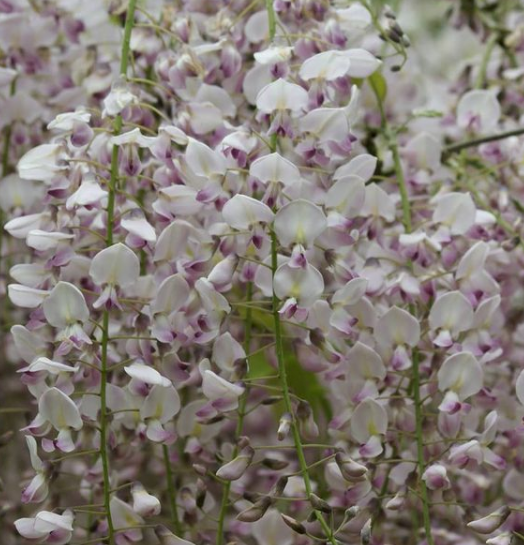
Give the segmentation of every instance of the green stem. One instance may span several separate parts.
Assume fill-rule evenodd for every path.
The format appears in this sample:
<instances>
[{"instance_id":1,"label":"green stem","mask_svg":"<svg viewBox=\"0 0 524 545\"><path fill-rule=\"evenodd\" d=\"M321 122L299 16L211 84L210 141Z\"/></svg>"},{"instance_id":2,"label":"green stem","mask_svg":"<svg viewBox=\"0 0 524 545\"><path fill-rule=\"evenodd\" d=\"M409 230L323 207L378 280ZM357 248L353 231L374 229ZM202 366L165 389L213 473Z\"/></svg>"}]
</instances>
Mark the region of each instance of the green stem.
<instances>
[{"instance_id":1,"label":"green stem","mask_svg":"<svg viewBox=\"0 0 524 545\"><path fill-rule=\"evenodd\" d=\"M389 135L390 148L392 152L395 168L396 177L401 197L401 202L403 217L403 222L406 233L411 233L412 229L412 221L409 197L400 159L397 142L395 136Z\"/></svg>"},{"instance_id":2,"label":"green stem","mask_svg":"<svg viewBox=\"0 0 524 545\"><path fill-rule=\"evenodd\" d=\"M392 132L388 124L382 99L378 88L370 81L370 85L375 95L379 109L381 120L381 127L388 141L393 157L397 182L401 198L401 203L403 215L403 222L406 232L409 233L412 231L412 223L409 197L400 159L396 137Z\"/></svg>"},{"instance_id":3,"label":"green stem","mask_svg":"<svg viewBox=\"0 0 524 545\"><path fill-rule=\"evenodd\" d=\"M229 481L224 484L223 488L221 504L219 513L217 534L216 545L222 545L224 540L224 526L227 509L229 501L229 497L231 486L231 482ZM251 302L253 293L253 283L248 281L246 291L246 302L248 303L246 308L245 327L244 348L246 355L250 353L252 326L252 309L249 304ZM235 435L237 439L242 435L248 394L248 385L239 400L238 417ZM238 446L236 445L233 451L232 459L238 455Z\"/></svg>"},{"instance_id":4,"label":"green stem","mask_svg":"<svg viewBox=\"0 0 524 545\"><path fill-rule=\"evenodd\" d=\"M100 394L101 406L100 410L101 414L100 419L100 455L102 460L103 476L103 487L104 505L107 516L109 544L114 545L114 527L110 508L111 494L110 489L111 489L109 465L109 457L107 441L108 416L107 413L107 378L109 334L109 313L106 309L103 316L103 331L101 345L102 352L101 357L101 373Z\"/></svg>"},{"instance_id":5,"label":"green stem","mask_svg":"<svg viewBox=\"0 0 524 545\"><path fill-rule=\"evenodd\" d=\"M2 155L2 177L6 177L9 172L9 151L11 142L12 130L12 123L5 128L4 141L4 145ZM0 209L0 276L3 268L3 255L4 229L5 217L2 209ZM8 312L10 303L8 298L3 306L2 312L0 314L0 322L7 323ZM11 82L10 89L10 96L14 95L16 91L16 78ZM6 258L6 264L5 268L6 274L9 269L9 258Z\"/></svg>"},{"instance_id":6,"label":"green stem","mask_svg":"<svg viewBox=\"0 0 524 545\"><path fill-rule=\"evenodd\" d=\"M272 310L274 323L276 352L280 382L282 388L285 411L292 416L291 428L294 442L295 449L297 454L301 475L303 479L308 499L311 499L312 489L308 469L300 434L293 408L288 382L283 341L281 331L281 327L280 316L278 310L279 300L273 290L272 301ZM333 535L333 532L324 518L321 512L315 509L314 513L324 532L327 540L333 545L337 545L337 542ZM272 274L274 276L278 266L277 255L277 241L275 232L271 229L271 252Z\"/></svg>"},{"instance_id":7,"label":"green stem","mask_svg":"<svg viewBox=\"0 0 524 545\"><path fill-rule=\"evenodd\" d=\"M508 138L514 136L518 136L524 134L524 128L520 128L518 129L512 130L497 134L478 138L454 144L447 146L444 150L444 155L446 156L450 154L458 152L468 148L477 146L486 143L500 140Z\"/></svg>"},{"instance_id":8,"label":"green stem","mask_svg":"<svg viewBox=\"0 0 524 545\"><path fill-rule=\"evenodd\" d=\"M266 0L266 7L268 16L269 30L269 39L271 43L274 39L276 31L276 18L273 4L273 0Z\"/></svg>"},{"instance_id":9,"label":"green stem","mask_svg":"<svg viewBox=\"0 0 524 545\"><path fill-rule=\"evenodd\" d=\"M417 350L413 349L412 357L413 361L412 370L412 376L408 390L410 389L412 394L415 408L417 456L418 473L417 478L419 487L421 491L422 507L425 533L428 545L434 545L434 541L431 533L431 527L428 495L426 485L422 478L425 468L423 448L424 447L422 431L422 424L423 418L420 394L419 355ZM384 114L384 109L381 98L373 85L372 87L378 102L382 123L382 127L388 140L393 157L395 169L396 178L400 193L403 217L403 223L406 233L412 233L412 218L409 197L400 159L396 137L392 132L388 125L387 120ZM412 304L409 309L411 314L415 316L415 310Z\"/></svg>"},{"instance_id":10,"label":"green stem","mask_svg":"<svg viewBox=\"0 0 524 545\"><path fill-rule=\"evenodd\" d=\"M418 351L414 348L412 357L413 361L413 378L412 382L414 406L415 406L416 432L417 455L418 475L418 481L422 503L424 525L426 537L428 545L435 545L432 537L428 495L426 484L422 477L425 470L425 465L423 449L422 410L420 396L420 385L419 356Z\"/></svg>"},{"instance_id":11,"label":"green stem","mask_svg":"<svg viewBox=\"0 0 524 545\"><path fill-rule=\"evenodd\" d=\"M9 150L12 132L12 125L8 125L5 130L4 141L4 146L2 156L2 176L4 177L8 174L9 168Z\"/></svg>"},{"instance_id":12,"label":"green stem","mask_svg":"<svg viewBox=\"0 0 524 545\"><path fill-rule=\"evenodd\" d=\"M169 455L169 450L167 445L162 445L165 469L166 467L167 487L172 519L173 527L178 536L183 537L183 533L177 509L176 498L176 492L174 484L174 477L171 463Z\"/></svg>"},{"instance_id":13,"label":"green stem","mask_svg":"<svg viewBox=\"0 0 524 545\"><path fill-rule=\"evenodd\" d=\"M115 530L110 508L111 492L108 443L107 385L108 379L108 356L109 334L109 311L105 310L103 314L103 330L101 344L101 356L100 409L100 455L102 460L103 476L103 488L104 506L107 516L109 545L115 545ZM106 240L106 246L110 247L113 243L113 232L114 212L116 185L118 177L118 147L113 145L111 161L110 178L108 185L108 194ZM131 33L133 28L136 0L130 0L127 11L121 55L120 73L125 76L127 72ZM122 117L118 115L114 122L114 133L119 134L122 127Z\"/></svg>"},{"instance_id":14,"label":"green stem","mask_svg":"<svg viewBox=\"0 0 524 545\"><path fill-rule=\"evenodd\" d=\"M11 124L6 127L5 131L4 144L2 156L2 177L7 176L9 169L9 151L11 139L12 131L12 126ZM10 96L14 95L16 91L16 78L11 82L10 89Z\"/></svg>"},{"instance_id":15,"label":"green stem","mask_svg":"<svg viewBox=\"0 0 524 545\"><path fill-rule=\"evenodd\" d=\"M483 87L486 80L486 75L487 69L491 55L496 44L499 39L499 35L498 32L494 32L490 37L487 42L485 51L483 56L475 84L475 89L480 89Z\"/></svg>"}]
</instances>

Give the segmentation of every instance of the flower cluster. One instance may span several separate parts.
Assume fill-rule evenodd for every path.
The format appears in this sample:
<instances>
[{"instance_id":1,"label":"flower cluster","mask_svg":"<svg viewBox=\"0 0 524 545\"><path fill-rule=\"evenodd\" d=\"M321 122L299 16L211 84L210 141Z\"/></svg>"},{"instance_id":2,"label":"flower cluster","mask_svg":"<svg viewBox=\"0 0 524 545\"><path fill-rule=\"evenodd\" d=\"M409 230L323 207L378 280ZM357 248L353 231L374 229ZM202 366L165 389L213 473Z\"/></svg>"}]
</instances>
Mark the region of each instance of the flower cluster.
<instances>
[{"instance_id":1,"label":"flower cluster","mask_svg":"<svg viewBox=\"0 0 524 545\"><path fill-rule=\"evenodd\" d=\"M436 15L407 0L399 14L366 1L289 0L181 1L49 2L0 0L0 34L6 56L0 75L4 156L0 198L5 230L0 272L9 278L2 331L8 381L17 383L12 412L29 416L20 427L27 454L20 493L0 504L9 527L6 539L53 544L267 545L428 543L509 545L524 537L523 446L524 382L520 336L523 330L521 271L524 256L520 222L522 191L521 89L524 57L524 13L517 7L473 2ZM434 37L420 34L422 17L448 18ZM459 48L464 62L450 75L439 68ZM3 448L19 448L8 432L0 437ZM439 58L433 67L426 57L430 49Z\"/></svg>"}]
</instances>

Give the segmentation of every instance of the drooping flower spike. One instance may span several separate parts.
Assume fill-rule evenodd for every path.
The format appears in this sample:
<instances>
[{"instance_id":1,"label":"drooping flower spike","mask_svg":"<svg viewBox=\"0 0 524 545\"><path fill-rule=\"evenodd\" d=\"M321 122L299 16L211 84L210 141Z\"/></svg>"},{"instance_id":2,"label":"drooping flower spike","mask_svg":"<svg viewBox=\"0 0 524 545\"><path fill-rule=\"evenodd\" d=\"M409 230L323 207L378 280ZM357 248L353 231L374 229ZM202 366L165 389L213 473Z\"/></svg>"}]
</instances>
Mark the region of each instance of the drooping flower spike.
<instances>
[{"instance_id":1,"label":"drooping flower spike","mask_svg":"<svg viewBox=\"0 0 524 545\"><path fill-rule=\"evenodd\" d=\"M372 2L287 1L249 2L106 2L0 0L0 146L2 157L0 193L0 334L3 412L0 511L5 542L188 545L237 543L299 545L315 540L333 545L425 542L429 545L482 542L508 545L521 534L524 374L522 370L522 156L523 152L521 83L524 58L521 6L455 2L444 16L412 0L403 0L398 12ZM30 455L18 453L20 428Z\"/></svg>"}]
</instances>

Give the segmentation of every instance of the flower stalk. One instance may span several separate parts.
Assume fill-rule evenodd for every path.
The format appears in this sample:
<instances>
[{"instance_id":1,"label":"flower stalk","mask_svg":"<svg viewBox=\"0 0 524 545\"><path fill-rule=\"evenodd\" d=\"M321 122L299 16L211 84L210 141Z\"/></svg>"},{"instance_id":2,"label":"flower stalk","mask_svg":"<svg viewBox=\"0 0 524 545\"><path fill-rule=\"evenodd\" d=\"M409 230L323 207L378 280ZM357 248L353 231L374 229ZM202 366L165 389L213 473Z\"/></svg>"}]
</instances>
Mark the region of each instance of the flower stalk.
<instances>
[{"instance_id":1,"label":"flower stalk","mask_svg":"<svg viewBox=\"0 0 524 545\"><path fill-rule=\"evenodd\" d=\"M300 469L300 473L304 481L304 485L306 490L306 495L310 501L313 493L310 478L308 471L308 466L305 456L299 429L293 407L287 377L287 373L284 348L281 330L281 325L279 311L279 300L273 289L272 301L273 305L272 309L275 332L276 355L278 364L279 378L282 390L285 410L291 417L291 430ZM333 545L338 545L333 532L324 518L321 511L314 509L314 513L324 532L327 540ZM271 255L272 273L273 279L278 266L277 255L277 240L275 232L271 228Z\"/></svg>"},{"instance_id":2,"label":"flower stalk","mask_svg":"<svg viewBox=\"0 0 524 545\"><path fill-rule=\"evenodd\" d=\"M182 537L183 531L178 513L176 498L176 491L174 483L174 477L169 452L168 445L162 445L164 464L166 469L167 489L170 506L172 523L176 534Z\"/></svg>"},{"instance_id":3,"label":"flower stalk","mask_svg":"<svg viewBox=\"0 0 524 545\"><path fill-rule=\"evenodd\" d=\"M468 140L447 146L444 150L444 157L449 157L452 153L457 153L465 149L478 146L485 143L493 142L509 138L515 136L519 136L524 134L524 128L520 128L496 134L490 135L469 140Z\"/></svg>"},{"instance_id":4,"label":"flower stalk","mask_svg":"<svg viewBox=\"0 0 524 545\"><path fill-rule=\"evenodd\" d=\"M424 452L422 405L420 395L420 381L419 354L417 349L413 347L412 356L412 374L410 386L415 409L415 428L418 472L417 478L422 506L425 534L428 545L434 545L431 529L430 508L426 484L422 477L425 469ZM379 107L382 128L387 138L393 157L396 179L401 199L402 215L402 221L406 233L411 233L413 229L410 201L399 153L397 140L388 124L381 96L377 91L376 87L372 85ZM410 314L415 315L414 306L410 305Z\"/></svg>"},{"instance_id":5,"label":"flower stalk","mask_svg":"<svg viewBox=\"0 0 524 545\"><path fill-rule=\"evenodd\" d=\"M102 460L104 509L107 517L109 545L115 545L115 529L110 507L111 499L111 491L108 442L107 386L108 380L109 314L107 308L103 313L101 353L100 408L100 455ZM114 145L112 150L110 176L108 187L108 194L106 240L106 247L113 246L113 229L116 188L119 174L118 161L118 146ZM127 75L130 46L130 38L134 22L136 0L130 0L126 16L123 41L121 53L120 72L123 77ZM122 128L123 122L120 114L114 120L114 134L119 135Z\"/></svg>"},{"instance_id":6,"label":"flower stalk","mask_svg":"<svg viewBox=\"0 0 524 545\"><path fill-rule=\"evenodd\" d=\"M246 359L249 367L249 356L252 337L252 308L250 304L252 300L253 290L253 283L248 280L246 288L246 307L245 326L244 349L246 353ZM216 541L216 545L222 545L224 542L224 527L229 501L229 496L231 488L231 481L228 481L223 484L222 497L218 520L218 527ZM237 440L242 434L245 415L246 417L246 408L248 397L249 387L247 384L245 390L239 400L238 416L235 434ZM238 455L239 451L238 444L233 448L232 460Z\"/></svg>"}]
</instances>

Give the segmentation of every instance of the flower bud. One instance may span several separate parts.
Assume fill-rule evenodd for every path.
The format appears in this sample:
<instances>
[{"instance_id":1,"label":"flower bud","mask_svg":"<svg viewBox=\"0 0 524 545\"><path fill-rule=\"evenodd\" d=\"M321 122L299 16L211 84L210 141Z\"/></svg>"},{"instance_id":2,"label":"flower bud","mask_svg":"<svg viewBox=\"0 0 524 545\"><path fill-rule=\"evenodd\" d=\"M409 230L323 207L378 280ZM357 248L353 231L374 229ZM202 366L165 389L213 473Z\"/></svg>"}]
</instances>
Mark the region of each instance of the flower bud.
<instances>
[{"instance_id":1,"label":"flower bud","mask_svg":"<svg viewBox=\"0 0 524 545\"><path fill-rule=\"evenodd\" d=\"M443 489L450 489L451 484L447 476L447 472L445 467L441 464L433 464L426 469L422 477L425 482L427 487L432 490Z\"/></svg>"},{"instance_id":2,"label":"flower bud","mask_svg":"<svg viewBox=\"0 0 524 545\"><path fill-rule=\"evenodd\" d=\"M470 522L466 525L474 531L481 534L489 534L493 532L503 524L512 511L506 506L502 506L497 510L482 518Z\"/></svg>"},{"instance_id":3,"label":"flower bud","mask_svg":"<svg viewBox=\"0 0 524 545\"><path fill-rule=\"evenodd\" d=\"M199 478L198 480L197 478L196 489L197 489L196 502L197 507L200 509L202 508L205 502L207 492L207 488L203 480Z\"/></svg>"},{"instance_id":4,"label":"flower bud","mask_svg":"<svg viewBox=\"0 0 524 545\"><path fill-rule=\"evenodd\" d=\"M255 522L261 519L264 515L272 503L272 499L266 496L259 500L254 504L250 507L241 512L237 517L237 520L244 522Z\"/></svg>"},{"instance_id":5,"label":"flower bud","mask_svg":"<svg viewBox=\"0 0 524 545\"><path fill-rule=\"evenodd\" d=\"M277 432L277 437L279 441L283 441L289 434L292 422L292 417L290 413L286 413L280 418L279 426Z\"/></svg>"},{"instance_id":6,"label":"flower bud","mask_svg":"<svg viewBox=\"0 0 524 545\"><path fill-rule=\"evenodd\" d=\"M222 421L223 419L224 421L224 416L223 414L219 414L215 416L204 421L202 422L207 425L211 425Z\"/></svg>"},{"instance_id":7,"label":"flower bud","mask_svg":"<svg viewBox=\"0 0 524 545\"><path fill-rule=\"evenodd\" d=\"M388 39L396 43L400 44L402 43L402 39L401 35L398 34L395 29L391 28L387 31L386 35Z\"/></svg>"},{"instance_id":8,"label":"flower bud","mask_svg":"<svg viewBox=\"0 0 524 545\"><path fill-rule=\"evenodd\" d=\"M386 6L384 10L384 16L388 18L389 19L396 20L396 16L389 6Z\"/></svg>"},{"instance_id":9,"label":"flower bud","mask_svg":"<svg viewBox=\"0 0 524 545\"><path fill-rule=\"evenodd\" d=\"M302 523L291 517L281 513L281 516L285 524L294 531L299 534L306 534L306 529Z\"/></svg>"},{"instance_id":10,"label":"flower bud","mask_svg":"<svg viewBox=\"0 0 524 545\"><path fill-rule=\"evenodd\" d=\"M360 507L358 506L354 506L352 507L347 509L344 514L344 521L346 522L350 521L356 517L359 513L360 511Z\"/></svg>"},{"instance_id":11,"label":"flower bud","mask_svg":"<svg viewBox=\"0 0 524 545\"><path fill-rule=\"evenodd\" d=\"M159 525L155 527L154 531L159 540L161 545L194 545L193 543L179 537L170 532L166 526Z\"/></svg>"},{"instance_id":12,"label":"flower bud","mask_svg":"<svg viewBox=\"0 0 524 545\"><path fill-rule=\"evenodd\" d=\"M196 473L202 476L204 476L207 474L207 470L206 467L200 464L193 464L192 466Z\"/></svg>"},{"instance_id":13,"label":"flower bud","mask_svg":"<svg viewBox=\"0 0 524 545\"><path fill-rule=\"evenodd\" d=\"M6 446L12 439L14 436L14 432L11 430L0 435L0 447Z\"/></svg>"},{"instance_id":14,"label":"flower bud","mask_svg":"<svg viewBox=\"0 0 524 545\"><path fill-rule=\"evenodd\" d=\"M187 487L183 487L180 492L181 503L186 513L191 514L195 513L196 509L196 502L193 494L191 490Z\"/></svg>"},{"instance_id":15,"label":"flower bud","mask_svg":"<svg viewBox=\"0 0 524 545\"><path fill-rule=\"evenodd\" d=\"M510 532L504 532L494 537L487 540L486 543L488 545L512 545L515 540L513 534Z\"/></svg>"},{"instance_id":16,"label":"flower bud","mask_svg":"<svg viewBox=\"0 0 524 545\"><path fill-rule=\"evenodd\" d=\"M316 328L310 331L310 340L313 346L318 347L316 348L323 349L324 347L325 341L325 337L323 333L320 329Z\"/></svg>"},{"instance_id":17,"label":"flower bud","mask_svg":"<svg viewBox=\"0 0 524 545\"><path fill-rule=\"evenodd\" d=\"M372 522L371 518L366 521L366 522L362 528L360 533L361 541L362 545L369 545L369 544L371 540Z\"/></svg>"},{"instance_id":18,"label":"flower bud","mask_svg":"<svg viewBox=\"0 0 524 545\"><path fill-rule=\"evenodd\" d=\"M310 497L310 501L314 509L325 513L329 513L332 512L332 508L329 504L329 503L319 497L315 494L311 493Z\"/></svg>"},{"instance_id":19,"label":"flower bud","mask_svg":"<svg viewBox=\"0 0 524 545\"><path fill-rule=\"evenodd\" d=\"M243 359L244 360L239 360L234 363L234 375L235 379L239 380L243 378L244 378L248 371L248 365L247 360Z\"/></svg>"},{"instance_id":20,"label":"flower bud","mask_svg":"<svg viewBox=\"0 0 524 545\"><path fill-rule=\"evenodd\" d=\"M342 452L338 452L335 457L336 462L344 478L351 481L352 480L359 479L365 476L368 471L366 467L356 462L348 456Z\"/></svg>"},{"instance_id":21,"label":"flower bud","mask_svg":"<svg viewBox=\"0 0 524 545\"><path fill-rule=\"evenodd\" d=\"M247 445L240 453L238 456L220 468L216 473L217 477L229 481L240 479L251 463L254 453L254 449Z\"/></svg>"},{"instance_id":22,"label":"flower bud","mask_svg":"<svg viewBox=\"0 0 524 545\"><path fill-rule=\"evenodd\" d=\"M312 441L319 436L319 432L318 427L314 419L313 412L309 403L300 400L297 410L297 417L300 428L301 434L306 440Z\"/></svg>"},{"instance_id":23,"label":"flower bud","mask_svg":"<svg viewBox=\"0 0 524 545\"><path fill-rule=\"evenodd\" d=\"M266 467L276 470L281 470L285 468L289 465L288 461L275 458L273 458L267 457L263 459L262 464Z\"/></svg>"},{"instance_id":24,"label":"flower bud","mask_svg":"<svg viewBox=\"0 0 524 545\"><path fill-rule=\"evenodd\" d=\"M282 400L282 396L272 396L268 397L262 401L262 405L272 405L281 401Z\"/></svg>"},{"instance_id":25,"label":"flower bud","mask_svg":"<svg viewBox=\"0 0 524 545\"><path fill-rule=\"evenodd\" d=\"M398 492L397 494L386 503L385 508L389 510L395 511L401 509L404 504L405 500L405 497L403 492Z\"/></svg>"},{"instance_id":26,"label":"flower bud","mask_svg":"<svg viewBox=\"0 0 524 545\"><path fill-rule=\"evenodd\" d=\"M241 436L240 438L239 436L237 443L238 449L242 450L243 449L250 444L250 442L249 437L245 436Z\"/></svg>"},{"instance_id":27,"label":"flower bud","mask_svg":"<svg viewBox=\"0 0 524 545\"><path fill-rule=\"evenodd\" d=\"M142 485L141 483L135 483L131 489L131 493L133 500L133 511L139 515L145 517L157 515L160 513L161 509L160 501L154 496L148 493Z\"/></svg>"},{"instance_id":28,"label":"flower bud","mask_svg":"<svg viewBox=\"0 0 524 545\"><path fill-rule=\"evenodd\" d=\"M289 480L287 476L281 476L277 481L274 486L274 492L276 496L280 496L283 494L284 490L287 485Z\"/></svg>"}]
</instances>

